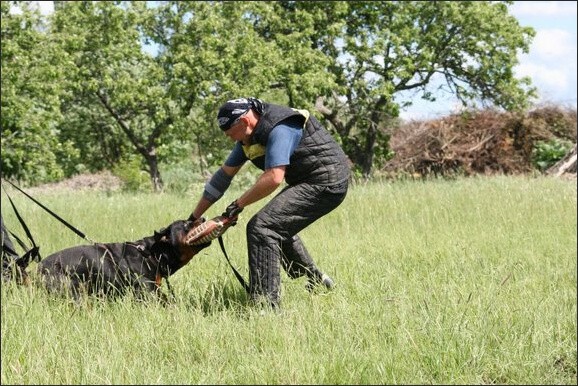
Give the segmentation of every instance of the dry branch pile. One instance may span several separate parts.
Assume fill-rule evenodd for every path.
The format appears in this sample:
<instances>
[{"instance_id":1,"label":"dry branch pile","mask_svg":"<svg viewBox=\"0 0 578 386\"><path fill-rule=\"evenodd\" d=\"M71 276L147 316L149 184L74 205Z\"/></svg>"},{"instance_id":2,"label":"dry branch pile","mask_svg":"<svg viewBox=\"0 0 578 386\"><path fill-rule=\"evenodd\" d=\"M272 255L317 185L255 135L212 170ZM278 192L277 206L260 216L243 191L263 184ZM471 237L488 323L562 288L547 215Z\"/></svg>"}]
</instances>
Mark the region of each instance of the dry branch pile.
<instances>
[{"instance_id":1,"label":"dry branch pile","mask_svg":"<svg viewBox=\"0 0 578 386\"><path fill-rule=\"evenodd\" d=\"M412 121L401 126L391 137L390 145L396 156L385 165L384 171L391 175L408 174L418 177L433 175L514 174L530 173L536 169L532 162L532 154L535 144L539 141L549 141L556 138L576 142L576 110L564 109L557 107L542 107L524 115L490 110L484 110L457 114L431 121Z\"/></svg>"},{"instance_id":2,"label":"dry branch pile","mask_svg":"<svg viewBox=\"0 0 578 386\"><path fill-rule=\"evenodd\" d=\"M44 193L51 192L59 192L65 190L70 190L74 191L87 190L112 191L120 190L122 186L122 182L121 179L115 176L109 171L102 171L102 172L91 174L92 173L81 174L59 182L45 184L27 188L28 192L35 194L40 192Z\"/></svg>"}]
</instances>

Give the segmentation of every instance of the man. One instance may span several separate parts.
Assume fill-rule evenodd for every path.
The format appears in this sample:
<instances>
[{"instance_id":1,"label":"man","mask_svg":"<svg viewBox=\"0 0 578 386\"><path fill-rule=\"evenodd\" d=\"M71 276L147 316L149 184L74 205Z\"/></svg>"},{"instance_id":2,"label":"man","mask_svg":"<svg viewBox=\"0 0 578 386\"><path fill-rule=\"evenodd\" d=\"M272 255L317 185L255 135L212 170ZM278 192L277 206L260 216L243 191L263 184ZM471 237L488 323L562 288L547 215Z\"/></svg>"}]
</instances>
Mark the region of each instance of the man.
<instances>
[{"instance_id":1,"label":"man","mask_svg":"<svg viewBox=\"0 0 578 386\"><path fill-rule=\"evenodd\" d=\"M319 270L297 234L316 220L335 209L345 199L350 174L348 160L344 152L318 120L307 111L267 103L255 98L243 98L226 101L219 110L217 119L219 126L227 136L236 142L232 151L225 162L206 184L203 194L189 218L192 222L197 219L224 194L236 174L248 159L263 172L251 187L227 207L223 215L236 219L245 207L272 194L285 179L287 185L251 218L247 225L246 232L249 260L249 290L251 299L257 302L263 301L275 308L280 305L280 264L291 278L308 276L307 287L310 291L320 284L330 289L334 286L331 278Z\"/></svg>"}]
</instances>

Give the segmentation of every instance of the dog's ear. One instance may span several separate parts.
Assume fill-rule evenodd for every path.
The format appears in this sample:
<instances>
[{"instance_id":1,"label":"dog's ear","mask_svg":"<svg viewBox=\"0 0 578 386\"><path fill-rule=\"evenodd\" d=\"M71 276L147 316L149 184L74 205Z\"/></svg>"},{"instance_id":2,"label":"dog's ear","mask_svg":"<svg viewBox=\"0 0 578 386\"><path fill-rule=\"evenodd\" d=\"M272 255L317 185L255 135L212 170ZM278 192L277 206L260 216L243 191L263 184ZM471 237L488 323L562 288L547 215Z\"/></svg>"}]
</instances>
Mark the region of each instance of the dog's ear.
<instances>
[{"instance_id":1,"label":"dog's ear","mask_svg":"<svg viewBox=\"0 0 578 386\"><path fill-rule=\"evenodd\" d=\"M184 239L189 227L189 221L179 220L171 224L170 229L170 237L171 245L180 245L184 243Z\"/></svg>"},{"instance_id":2,"label":"dog's ear","mask_svg":"<svg viewBox=\"0 0 578 386\"><path fill-rule=\"evenodd\" d=\"M167 242L174 246L182 243L185 235L186 235L188 227L188 222L184 220L177 220L166 227L154 232L154 241L158 242L162 241Z\"/></svg>"},{"instance_id":3,"label":"dog's ear","mask_svg":"<svg viewBox=\"0 0 578 386\"><path fill-rule=\"evenodd\" d=\"M154 231L154 241L156 242L163 241L163 238L169 238L171 234L171 230L172 224L167 227L162 228L158 231Z\"/></svg>"},{"instance_id":4,"label":"dog's ear","mask_svg":"<svg viewBox=\"0 0 578 386\"><path fill-rule=\"evenodd\" d=\"M159 231L154 231L154 236L153 234L154 240L154 242L159 242L165 235L163 231L164 231L164 228Z\"/></svg>"}]
</instances>

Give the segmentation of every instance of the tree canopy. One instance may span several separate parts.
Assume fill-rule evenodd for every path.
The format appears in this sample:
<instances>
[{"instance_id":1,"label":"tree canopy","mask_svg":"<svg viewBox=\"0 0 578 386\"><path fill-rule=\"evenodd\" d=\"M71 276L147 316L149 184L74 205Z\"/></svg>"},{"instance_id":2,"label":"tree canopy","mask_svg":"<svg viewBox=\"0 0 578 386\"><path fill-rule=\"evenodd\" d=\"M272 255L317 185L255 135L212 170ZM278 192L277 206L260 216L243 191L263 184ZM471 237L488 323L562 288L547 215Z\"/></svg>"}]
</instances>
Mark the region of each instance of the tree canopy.
<instances>
[{"instance_id":1,"label":"tree canopy","mask_svg":"<svg viewBox=\"0 0 578 386\"><path fill-rule=\"evenodd\" d=\"M519 53L527 52L535 31L523 26L508 12L509 1L376 2L356 1L194 2L86 1L78 2L57 2L54 13L43 18L25 2L2 2L2 176L38 183L57 180L85 170L96 171L135 161L149 174L154 190L163 188L160 165L189 160L192 168L204 169L222 162L230 146L217 127L215 119L217 107L227 99L250 95L299 108L308 108L322 120L344 148L359 174L368 176L390 156L388 129L396 125L400 110L418 98L433 101L440 92L452 93L466 106L494 106L508 111L527 108L535 93L529 79L513 76Z\"/></svg>"}]
</instances>

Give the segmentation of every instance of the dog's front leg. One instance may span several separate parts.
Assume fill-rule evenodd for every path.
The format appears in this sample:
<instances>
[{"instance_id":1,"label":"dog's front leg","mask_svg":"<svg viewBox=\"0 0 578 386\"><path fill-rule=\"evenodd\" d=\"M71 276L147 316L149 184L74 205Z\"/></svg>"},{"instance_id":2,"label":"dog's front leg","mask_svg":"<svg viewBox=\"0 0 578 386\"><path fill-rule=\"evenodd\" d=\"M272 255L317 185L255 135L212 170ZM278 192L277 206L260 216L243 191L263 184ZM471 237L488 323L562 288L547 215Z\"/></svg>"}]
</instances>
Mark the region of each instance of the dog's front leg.
<instances>
[{"instance_id":1,"label":"dog's front leg","mask_svg":"<svg viewBox=\"0 0 578 386\"><path fill-rule=\"evenodd\" d=\"M168 302L166 295L162 291L159 284L155 281L149 279L145 277L140 277L137 282L134 286L135 298L139 300L144 300L148 297L153 297L159 300L164 304Z\"/></svg>"},{"instance_id":2,"label":"dog's front leg","mask_svg":"<svg viewBox=\"0 0 578 386\"><path fill-rule=\"evenodd\" d=\"M155 288L155 293L160 302L163 306L167 306L169 303L169 299L167 295L161 290L160 286L157 286L156 290Z\"/></svg>"},{"instance_id":3,"label":"dog's front leg","mask_svg":"<svg viewBox=\"0 0 578 386\"><path fill-rule=\"evenodd\" d=\"M167 306L168 305L170 301L167 295L162 291L161 287L162 281L162 277L158 274L157 273L155 280L155 290L154 290L157 297L160 301L163 306Z\"/></svg>"}]
</instances>

